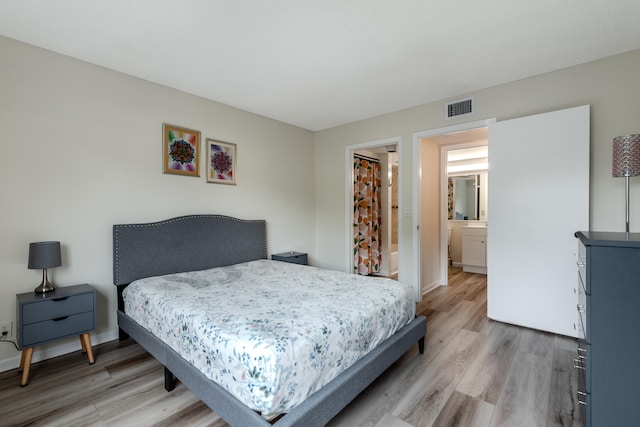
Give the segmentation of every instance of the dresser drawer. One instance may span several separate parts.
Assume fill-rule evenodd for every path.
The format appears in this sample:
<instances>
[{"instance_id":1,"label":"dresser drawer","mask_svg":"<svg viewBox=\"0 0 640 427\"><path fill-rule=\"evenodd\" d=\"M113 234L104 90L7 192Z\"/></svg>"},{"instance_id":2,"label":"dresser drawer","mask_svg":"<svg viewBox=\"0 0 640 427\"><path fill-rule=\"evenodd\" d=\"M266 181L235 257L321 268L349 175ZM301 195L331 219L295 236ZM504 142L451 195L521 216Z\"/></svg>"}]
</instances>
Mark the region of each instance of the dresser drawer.
<instances>
[{"instance_id":1,"label":"dresser drawer","mask_svg":"<svg viewBox=\"0 0 640 427\"><path fill-rule=\"evenodd\" d=\"M585 386L584 373L578 372L578 386L576 394L576 398L579 406L580 415L580 419L583 420L583 423L586 424L586 420L589 416L589 407L591 396L586 390Z\"/></svg>"},{"instance_id":2,"label":"dresser drawer","mask_svg":"<svg viewBox=\"0 0 640 427\"><path fill-rule=\"evenodd\" d=\"M22 347L27 347L69 336L81 334L94 329L94 323L95 319L93 310L85 313L76 314L29 324L24 326L21 332L20 340Z\"/></svg>"},{"instance_id":3,"label":"dresser drawer","mask_svg":"<svg viewBox=\"0 0 640 427\"><path fill-rule=\"evenodd\" d=\"M94 293L86 293L70 296L66 296L40 301L36 301L23 305L22 312L22 321L24 325L62 317L94 310Z\"/></svg>"},{"instance_id":4,"label":"dresser drawer","mask_svg":"<svg viewBox=\"0 0 640 427\"><path fill-rule=\"evenodd\" d=\"M574 366L577 370L578 383L576 396L580 412L580 418L585 425L586 425L588 417L590 419L591 395L590 390L590 380L589 351L590 345L580 339L577 350L577 356L574 360Z\"/></svg>"},{"instance_id":5,"label":"dresser drawer","mask_svg":"<svg viewBox=\"0 0 640 427\"><path fill-rule=\"evenodd\" d=\"M581 326L583 333L581 338L585 340L589 343L591 342L589 334L588 315L587 316L588 304L588 297L583 291L578 293L578 302L576 306L576 309L579 315Z\"/></svg>"},{"instance_id":6,"label":"dresser drawer","mask_svg":"<svg viewBox=\"0 0 640 427\"><path fill-rule=\"evenodd\" d=\"M587 393L591 393L591 379L590 374L591 354L591 345L584 340L578 340L577 354L576 358L584 369L584 376L583 378L585 390Z\"/></svg>"},{"instance_id":7,"label":"dresser drawer","mask_svg":"<svg viewBox=\"0 0 640 427\"><path fill-rule=\"evenodd\" d=\"M578 247L578 251L576 263L577 265L580 281L583 287L584 291L588 294L590 294L589 283L587 279L587 257L586 248L584 244L579 240Z\"/></svg>"}]
</instances>

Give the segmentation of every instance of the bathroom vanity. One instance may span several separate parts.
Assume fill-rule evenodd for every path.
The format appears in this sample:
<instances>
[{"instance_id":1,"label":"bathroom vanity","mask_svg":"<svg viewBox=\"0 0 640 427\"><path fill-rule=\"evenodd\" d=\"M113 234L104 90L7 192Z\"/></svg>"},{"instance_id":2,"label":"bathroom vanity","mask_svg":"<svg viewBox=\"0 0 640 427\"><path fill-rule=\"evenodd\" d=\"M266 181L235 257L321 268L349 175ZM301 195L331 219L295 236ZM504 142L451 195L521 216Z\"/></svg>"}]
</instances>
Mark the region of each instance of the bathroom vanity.
<instances>
[{"instance_id":1,"label":"bathroom vanity","mask_svg":"<svg viewBox=\"0 0 640 427\"><path fill-rule=\"evenodd\" d=\"M487 235L487 230L486 223L470 223L469 225L462 227L462 257L463 271L472 273L487 274L487 259L486 255Z\"/></svg>"}]
</instances>

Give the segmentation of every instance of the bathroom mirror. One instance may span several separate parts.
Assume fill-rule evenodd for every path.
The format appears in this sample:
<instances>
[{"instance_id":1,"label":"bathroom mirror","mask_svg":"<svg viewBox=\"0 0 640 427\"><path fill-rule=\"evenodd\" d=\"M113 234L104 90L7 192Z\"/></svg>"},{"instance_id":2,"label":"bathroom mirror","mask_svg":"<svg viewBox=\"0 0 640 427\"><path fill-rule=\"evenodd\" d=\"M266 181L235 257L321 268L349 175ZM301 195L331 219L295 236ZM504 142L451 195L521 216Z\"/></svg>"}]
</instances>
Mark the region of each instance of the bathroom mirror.
<instances>
[{"instance_id":1,"label":"bathroom mirror","mask_svg":"<svg viewBox=\"0 0 640 427\"><path fill-rule=\"evenodd\" d=\"M455 176L449 176L449 209L449 220L486 221L487 181L487 172L474 174Z\"/></svg>"}]
</instances>

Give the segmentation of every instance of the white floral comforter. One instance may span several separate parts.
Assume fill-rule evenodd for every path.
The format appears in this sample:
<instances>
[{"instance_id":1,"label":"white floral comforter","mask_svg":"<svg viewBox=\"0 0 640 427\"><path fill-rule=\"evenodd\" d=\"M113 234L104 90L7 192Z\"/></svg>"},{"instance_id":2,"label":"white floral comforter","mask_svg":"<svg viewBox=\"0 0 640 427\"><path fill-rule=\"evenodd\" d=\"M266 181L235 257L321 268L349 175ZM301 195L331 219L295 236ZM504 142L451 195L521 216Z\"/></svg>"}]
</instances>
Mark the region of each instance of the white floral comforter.
<instances>
[{"instance_id":1,"label":"white floral comforter","mask_svg":"<svg viewBox=\"0 0 640 427\"><path fill-rule=\"evenodd\" d=\"M259 260L210 270L147 278L132 283L124 292L125 312L140 324L171 347L206 375L250 407L266 416L286 412L329 381L414 318L415 304L410 287L389 279L372 278L276 261Z\"/></svg>"}]
</instances>

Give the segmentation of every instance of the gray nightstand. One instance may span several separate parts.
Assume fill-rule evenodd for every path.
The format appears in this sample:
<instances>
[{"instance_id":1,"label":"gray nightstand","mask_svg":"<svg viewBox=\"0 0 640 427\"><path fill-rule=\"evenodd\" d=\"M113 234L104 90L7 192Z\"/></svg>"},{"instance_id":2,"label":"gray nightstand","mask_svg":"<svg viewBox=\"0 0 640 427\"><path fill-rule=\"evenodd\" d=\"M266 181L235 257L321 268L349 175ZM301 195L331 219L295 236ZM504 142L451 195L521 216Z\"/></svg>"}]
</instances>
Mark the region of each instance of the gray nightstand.
<instances>
[{"instance_id":1,"label":"gray nightstand","mask_svg":"<svg viewBox=\"0 0 640 427\"><path fill-rule=\"evenodd\" d=\"M44 294L36 294L32 292L17 294L17 312L18 316L17 329L18 344L22 352L19 372L22 372L21 386L26 386L29 381L29 372L34 346L74 335L79 335L83 353L87 354L90 364L95 362L91 346L89 332L95 328L96 320L95 308L96 292L91 286L84 284L65 287L57 287L55 291Z\"/></svg>"},{"instance_id":2,"label":"gray nightstand","mask_svg":"<svg viewBox=\"0 0 640 427\"><path fill-rule=\"evenodd\" d=\"M307 254L305 253L291 251L283 253L276 254L272 254L272 260L276 260L279 261L299 264L303 265L307 265Z\"/></svg>"}]
</instances>

